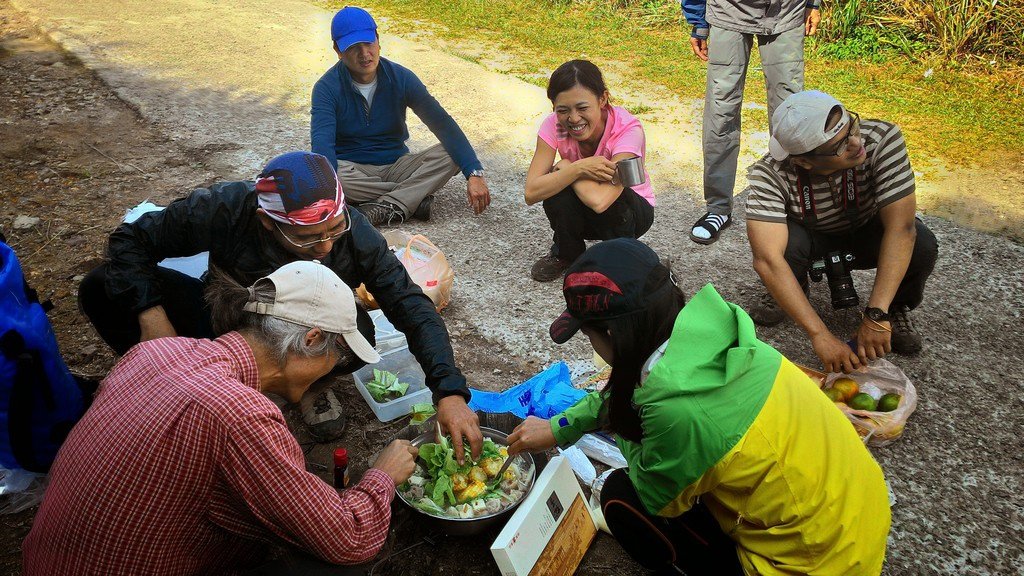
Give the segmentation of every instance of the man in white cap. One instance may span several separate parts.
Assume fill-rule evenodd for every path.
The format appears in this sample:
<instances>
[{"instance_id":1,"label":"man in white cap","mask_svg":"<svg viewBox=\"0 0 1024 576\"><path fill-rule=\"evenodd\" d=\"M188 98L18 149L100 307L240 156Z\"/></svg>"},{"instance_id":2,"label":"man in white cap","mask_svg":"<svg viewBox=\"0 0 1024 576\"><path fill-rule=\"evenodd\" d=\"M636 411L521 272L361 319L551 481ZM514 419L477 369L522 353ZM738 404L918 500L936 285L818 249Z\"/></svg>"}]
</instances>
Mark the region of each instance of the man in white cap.
<instances>
[{"instance_id":1,"label":"man in white cap","mask_svg":"<svg viewBox=\"0 0 1024 576\"><path fill-rule=\"evenodd\" d=\"M751 166L748 174L747 225L754 266L768 290L749 313L757 324L771 326L790 316L809 335L814 350L828 372L848 371L890 352L913 354L921 350L922 342L907 314L922 302L925 283L937 259L937 240L916 214L915 179L901 131L895 124L878 120L862 120L833 97L818 91L803 91L788 97L773 115L774 132L769 144L769 154ZM814 262L822 258L835 307L857 305L859 300L852 282L842 276L850 270L878 268L859 328L849 342L832 334L809 302L808 276Z\"/></svg>"},{"instance_id":2,"label":"man in white cap","mask_svg":"<svg viewBox=\"0 0 1024 576\"><path fill-rule=\"evenodd\" d=\"M412 71L381 56L376 22L365 9L348 5L336 13L330 26L333 48L339 59L318 81L313 88L311 114L311 151L324 155L336 169L350 202L375 226L401 223L410 218L429 220L435 193L460 171L466 179L467 200L475 215L483 212L491 201L480 161L462 130ZM441 142L418 153L410 153L406 143L409 137L406 116L408 108L412 110Z\"/></svg>"},{"instance_id":3,"label":"man in white cap","mask_svg":"<svg viewBox=\"0 0 1024 576\"><path fill-rule=\"evenodd\" d=\"M404 439L390 443L357 485L340 492L307 470L302 450L288 430L282 412L264 393L273 393L295 402L343 357L355 356L371 364L380 358L357 328L353 291L326 266L310 261L295 261L282 267L245 289L225 275L214 281L210 293L213 324L225 334L213 340L176 337L145 341L130 350L103 381L89 410L68 436L53 465L46 496L23 547L25 575L108 574L186 575L235 573L267 562L268 542L297 547L309 554L291 554L290 565L363 564L375 555L386 541L395 487L411 476L417 451ZM331 574L358 573L339 570Z\"/></svg>"}]
</instances>

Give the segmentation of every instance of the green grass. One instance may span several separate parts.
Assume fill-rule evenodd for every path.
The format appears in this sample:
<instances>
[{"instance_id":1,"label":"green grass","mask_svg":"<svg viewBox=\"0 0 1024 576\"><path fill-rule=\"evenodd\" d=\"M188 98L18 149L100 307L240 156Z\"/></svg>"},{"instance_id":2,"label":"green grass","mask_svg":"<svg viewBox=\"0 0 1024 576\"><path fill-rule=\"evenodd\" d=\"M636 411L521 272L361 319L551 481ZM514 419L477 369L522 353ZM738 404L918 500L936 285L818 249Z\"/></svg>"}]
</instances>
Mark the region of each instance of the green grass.
<instances>
[{"instance_id":1,"label":"green grass","mask_svg":"<svg viewBox=\"0 0 1024 576\"><path fill-rule=\"evenodd\" d=\"M538 85L537 74L547 75L562 62L579 57L589 58L603 68L613 67L625 76L626 86L609 86L613 96L627 92L629 85L659 84L686 98L703 98L705 69L689 48L687 27L672 25L644 25L645 19L627 17L631 12L611 9L606 3L559 0L365 0L364 6L376 14L400 19L412 26L426 25L442 38L476 41L517 57L504 72ZM957 164L1020 163L1024 157L1024 80L1004 70L980 68L981 72L969 72L948 67L940 57L893 57L893 53L857 52L870 38L854 39L845 46L808 48L805 87L828 91L863 116L886 119L901 124L912 151ZM747 80L746 99L764 103L764 85L760 73L752 70ZM748 116L755 125L764 123L763 114ZM341 8L343 2L328 2L333 9Z\"/></svg>"}]
</instances>

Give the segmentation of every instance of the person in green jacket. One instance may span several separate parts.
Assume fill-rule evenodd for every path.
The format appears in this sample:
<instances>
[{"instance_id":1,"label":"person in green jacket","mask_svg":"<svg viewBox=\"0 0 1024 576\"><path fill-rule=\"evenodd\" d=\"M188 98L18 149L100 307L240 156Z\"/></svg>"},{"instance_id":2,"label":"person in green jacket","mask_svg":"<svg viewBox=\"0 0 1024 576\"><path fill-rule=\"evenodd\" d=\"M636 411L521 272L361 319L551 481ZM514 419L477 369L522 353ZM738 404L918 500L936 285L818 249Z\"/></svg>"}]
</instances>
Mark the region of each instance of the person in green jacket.
<instances>
[{"instance_id":1,"label":"person in green jacket","mask_svg":"<svg viewBox=\"0 0 1024 576\"><path fill-rule=\"evenodd\" d=\"M608 385L548 421L531 416L511 433L509 454L571 445L587 432L602 429L612 431L629 466L610 475L601 492L601 506L609 528L629 554L641 564L662 574L794 574L849 575L880 574L891 520L887 489L882 471L847 419L802 371L773 348L757 339L751 318L740 308L722 299L711 284L704 287L687 303L668 270L649 247L634 239L615 239L593 245L568 269L562 287L567 306L549 330L554 342L563 343L580 331L589 338L596 352L613 366Z\"/></svg>"}]
</instances>

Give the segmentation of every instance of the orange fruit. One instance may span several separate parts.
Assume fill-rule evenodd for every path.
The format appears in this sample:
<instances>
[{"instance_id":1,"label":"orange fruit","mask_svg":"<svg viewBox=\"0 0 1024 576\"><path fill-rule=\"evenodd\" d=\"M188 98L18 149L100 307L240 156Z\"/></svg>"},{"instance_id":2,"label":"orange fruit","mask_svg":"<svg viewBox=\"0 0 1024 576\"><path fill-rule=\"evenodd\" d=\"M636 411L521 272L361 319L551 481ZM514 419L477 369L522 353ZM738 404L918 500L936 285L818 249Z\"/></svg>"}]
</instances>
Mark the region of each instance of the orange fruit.
<instances>
[{"instance_id":1,"label":"orange fruit","mask_svg":"<svg viewBox=\"0 0 1024 576\"><path fill-rule=\"evenodd\" d=\"M849 378L839 378L833 382L832 389L839 390L843 396L842 400L847 401L859 393L859 387L855 381Z\"/></svg>"}]
</instances>

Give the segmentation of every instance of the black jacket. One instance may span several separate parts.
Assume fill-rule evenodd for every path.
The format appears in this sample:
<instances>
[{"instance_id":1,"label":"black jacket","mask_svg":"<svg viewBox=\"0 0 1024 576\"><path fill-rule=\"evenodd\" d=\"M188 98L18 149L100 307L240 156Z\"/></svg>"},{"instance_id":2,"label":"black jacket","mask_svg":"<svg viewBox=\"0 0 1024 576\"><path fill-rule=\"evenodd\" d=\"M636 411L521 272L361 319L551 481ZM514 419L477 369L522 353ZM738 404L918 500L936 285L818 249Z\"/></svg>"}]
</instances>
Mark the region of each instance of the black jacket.
<instances>
[{"instance_id":1,"label":"black jacket","mask_svg":"<svg viewBox=\"0 0 1024 576\"><path fill-rule=\"evenodd\" d=\"M187 196L173 202L164 211L147 213L131 224L121 224L110 237L108 252L109 262L106 289L111 298L128 301L136 313L162 303L162 293L154 272L161 259L194 255L206 251L210 251L210 263L226 271L243 286L248 286L285 264L299 259L279 245L277 241L262 225L257 216L257 201L253 182L226 182L195 190ZM391 322L407 336L410 349L424 370L427 384L438 398L457 393L469 399L465 378L456 366L446 327L431 301L411 279L382 236L358 211L351 210L352 226L350 232L335 241L331 253L321 260L352 288L364 283Z\"/></svg>"}]
</instances>

